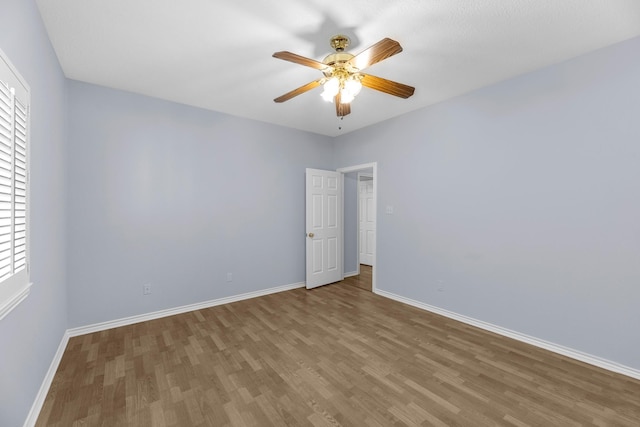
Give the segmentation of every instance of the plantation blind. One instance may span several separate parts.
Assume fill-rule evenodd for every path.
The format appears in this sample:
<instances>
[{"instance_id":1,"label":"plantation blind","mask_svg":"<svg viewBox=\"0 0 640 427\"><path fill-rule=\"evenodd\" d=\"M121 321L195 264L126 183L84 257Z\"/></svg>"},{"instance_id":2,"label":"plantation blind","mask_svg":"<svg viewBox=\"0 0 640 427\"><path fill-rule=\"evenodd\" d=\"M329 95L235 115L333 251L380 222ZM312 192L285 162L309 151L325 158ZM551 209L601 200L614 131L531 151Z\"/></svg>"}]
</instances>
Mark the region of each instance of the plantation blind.
<instances>
[{"instance_id":1,"label":"plantation blind","mask_svg":"<svg viewBox=\"0 0 640 427\"><path fill-rule=\"evenodd\" d=\"M28 267L28 188L29 171L28 167L29 97L28 87L0 50L0 256L0 319L28 295L29 286Z\"/></svg>"}]
</instances>

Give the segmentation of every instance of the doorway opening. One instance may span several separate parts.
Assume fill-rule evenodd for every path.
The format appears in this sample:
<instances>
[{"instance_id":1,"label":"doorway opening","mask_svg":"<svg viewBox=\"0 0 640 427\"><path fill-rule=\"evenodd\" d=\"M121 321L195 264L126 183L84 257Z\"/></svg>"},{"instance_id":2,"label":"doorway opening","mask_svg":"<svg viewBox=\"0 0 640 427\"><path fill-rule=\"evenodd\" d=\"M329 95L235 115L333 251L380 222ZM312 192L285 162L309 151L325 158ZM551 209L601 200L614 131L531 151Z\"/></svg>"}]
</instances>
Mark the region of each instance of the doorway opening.
<instances>
[{"instance_id":1,"label":"doorway opening","mask_svg":"<svg viewBox=\"0 0 640 427\"><path fill-rule=\"evenodd\" d=\"M336 171L343 174L343 218L342 222L343 230L343 274L345 284L352 285L376 293L376 270L377 252L376 248L377 212L377 162L370 163L340 168Z\"/></svg>"}]
</instances>

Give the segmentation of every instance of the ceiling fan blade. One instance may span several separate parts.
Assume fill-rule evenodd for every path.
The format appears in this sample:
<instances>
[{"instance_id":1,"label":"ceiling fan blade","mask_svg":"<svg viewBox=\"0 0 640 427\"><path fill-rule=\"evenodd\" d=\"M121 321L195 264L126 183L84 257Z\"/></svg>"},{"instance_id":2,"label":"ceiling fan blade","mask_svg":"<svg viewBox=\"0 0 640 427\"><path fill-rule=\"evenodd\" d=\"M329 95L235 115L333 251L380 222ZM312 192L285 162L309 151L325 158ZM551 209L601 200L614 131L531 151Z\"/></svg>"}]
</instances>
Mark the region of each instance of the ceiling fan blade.
<instances>
[{"instance_id":1,"label":"ceiling fan blade","mask_svg":"<svg viewBox=\"0 0 640 427\"><path fill-rule=\"evenodd\" d=\"M371 75L365 74L361 74L363 78L362 78L361 82L363 86L389 94L403 98L408 98L414 94L415 88L407 85Z\"/></svg>"},{"instance_id":2,"label":"ceiling fan blade","mask_svg":"<svg viewBox=\"0 0 640 427\"><path fill-rule=\"evenodd\" d=\"M342 117L348 115L351 111L350 107L350 103L341 103L340 100L340 92L338 92L338 93L335 97L336 113L338 117Z\"/></svg>"},{"instance_id":3,"label":"ceiling fan blade","mask_svg":"<svg viewBox=\"0 0 640 427\"><path fill-rule=\"evenodd\" d=\"M273 100L277 103L281 103L301 94L313 89L317 87L321 84L322 78L317 80L313 81L302 86L276 98Z\"/></svg>"},{"instance_id":4,"label":"ceiling fan blade","mask_svg":"<svg viewBox=\"0 0 640 427\"><path fill-rule=\"evenodd\" d=\"M331 67L321 62L308 58L286 51L280 51L282 52L277 52L272 55L273 57L306 66L320 70L326 70L333 67Z\"/></svg>"},{"instance_id":5,"label":"ceiling fan blade","mask_svg":"<svg viewBox=\"0 0 640 427\"><path fill-rule=\"evenodd\" d=\"M396 41L388 38L385 38L371 46L348 61L348 63L359 70L362 70L370 66L394 55L399 53L403 50L400 44Z\"/></svg>"}]
</instances>

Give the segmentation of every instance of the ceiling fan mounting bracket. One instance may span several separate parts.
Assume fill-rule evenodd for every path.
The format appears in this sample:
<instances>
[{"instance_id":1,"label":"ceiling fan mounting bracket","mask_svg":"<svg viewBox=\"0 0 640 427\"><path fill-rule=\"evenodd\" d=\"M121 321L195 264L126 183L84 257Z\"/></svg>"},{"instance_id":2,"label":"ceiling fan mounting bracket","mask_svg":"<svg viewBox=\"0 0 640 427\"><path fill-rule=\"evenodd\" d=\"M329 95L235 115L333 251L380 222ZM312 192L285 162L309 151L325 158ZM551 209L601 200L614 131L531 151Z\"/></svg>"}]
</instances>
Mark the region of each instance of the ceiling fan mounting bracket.
<instances>
[{"instance_id":1,"label":"ceiling fan mounting bracket","mask_svg":"<svg viewBox=\"0 0 640 427\"><path fill-rule=\"evenodd\" d=\"M337 52L342 52L348 47L350 43L350 39L347 36L338 34L339 35L335 35L331 38L330 43L331 47Z\"/></svg>"}]
</instances>

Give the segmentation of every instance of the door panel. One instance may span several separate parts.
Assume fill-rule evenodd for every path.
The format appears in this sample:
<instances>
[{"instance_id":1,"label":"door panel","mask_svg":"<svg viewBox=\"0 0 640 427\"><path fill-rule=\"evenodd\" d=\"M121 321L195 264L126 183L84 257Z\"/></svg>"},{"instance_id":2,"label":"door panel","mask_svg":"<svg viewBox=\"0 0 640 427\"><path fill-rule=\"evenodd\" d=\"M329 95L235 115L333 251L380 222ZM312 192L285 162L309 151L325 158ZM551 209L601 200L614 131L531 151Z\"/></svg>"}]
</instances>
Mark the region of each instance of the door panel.
<instances>
[{"instance_id":1,"label":"door panel","mask_svg":"<svg viewBox=\"0 0 640 427\"><path fill-rule=\"evenodd\" d=\"M338 215L339 213L337 209L338 203L336 195L328 195L327 198L328 205L328 209L327 214L328 212L327 225L328 227L334 229L337 227L338 221Z\"/></svg>"},{"instance_id":2,"label":"door panel","mask_svg":"<svg viewBox=\"0 0 640 427\"><path fill-rule=\"evenodd\" d=\"M317 239L312 241L313 248L312 255L313 253L312 272L313 274L317 274L322 273L323 269L323 240Z\"/></svg>"},{"instance_id":3,"label":"door panel","mask_svg":"<svg viewBox=\"0 0 640 427\"><path fill-rule=\"evenodd\" d=\"M308 289L342 280L342 180L342 176L339 172L310 169L306 169L306 176L306 267L306 285Z\"/></svg>"},{"instance_id":4,"label":"door panel","mask_svg":"<svg viewBox=\"0 0 640 427\"><path fill-rule=\"evenodd\" d=\"M375 224L376 226L375 217L375 195L373 191L373 180L358 181L359 191L359 203L360 211L359 215L360 257L360 263L372 266L374 257L376 237Z\"/></svg>"},{"instance_id":5,"label":"door panel","mask_svg":"<svg viewBox=\"0 0 640 427\"><path fill-rule=\"evenodd\" d=\"M375 233L371 230L367 230L366 233L366 243L367 241L366 248L366 252L367 256L373 256L375 237Z\"/></svg>"},{"instance_id":6,"label":"door panel","mask_svg":"<svg viewBox=\"0 0 640 427\"><path fill-rule=\"evenodd\" d=\"M327 268L330 271L335 271L338 267L337 259L338 259L338 238L327 238L328 249Z\"/></svg>"}]
</instances>

